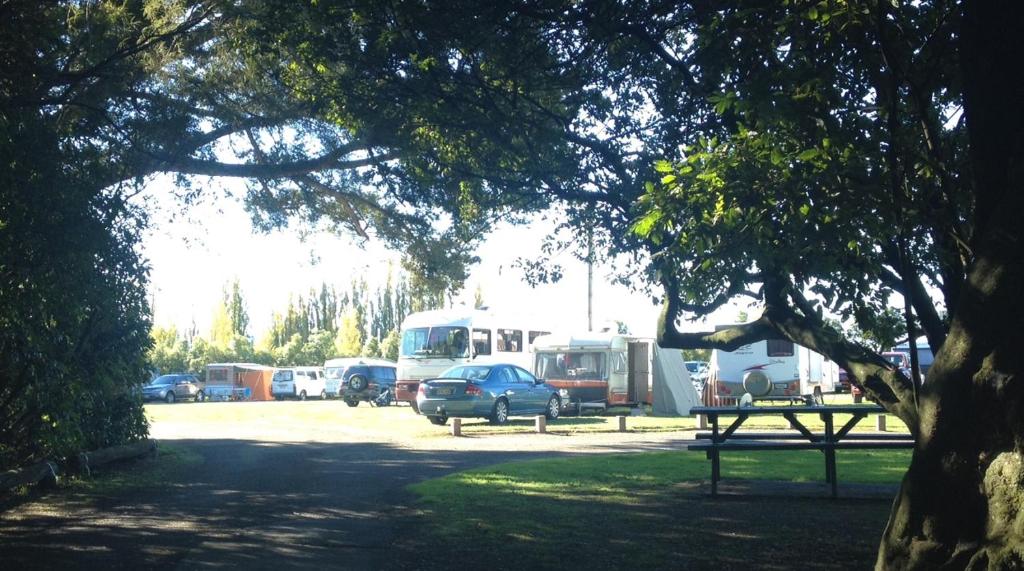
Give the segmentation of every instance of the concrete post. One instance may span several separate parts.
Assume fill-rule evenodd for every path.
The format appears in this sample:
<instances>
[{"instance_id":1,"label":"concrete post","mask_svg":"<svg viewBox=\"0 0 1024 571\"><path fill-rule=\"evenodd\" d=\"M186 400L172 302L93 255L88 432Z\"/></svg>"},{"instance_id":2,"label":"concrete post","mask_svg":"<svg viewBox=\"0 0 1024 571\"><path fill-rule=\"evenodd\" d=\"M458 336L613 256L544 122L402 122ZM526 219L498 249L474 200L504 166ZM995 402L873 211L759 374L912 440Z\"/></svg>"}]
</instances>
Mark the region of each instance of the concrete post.
<instances>
[{"instance_id":1,"label":"concrete post","mask_svg":"<svg viewBox=\"0 0 1024 571\"><path fill-rule=\"evenodd\" d=\"M451 418L452 425L451 423L451 435L456 437L461 436L461 418Z\"/></svg>"},{"instance_id":2,"label":"concrete post","mask_svg":"<svg viewBox=\"0 0 1024 571\"><path fill-rule=\"evenodd\" d=\"M886 422L886 414L880 414L876 416L876 430L882 432L887 431Z\"/></svg>"},{"instance_id":3,"label":"concrete post","mask_svg":"<svg viewBox=\"0 0 1024 571\"><path fill-rule=\"evenodd\" d=\"M703 430L708 428L708 424L706 415L701 415L699 414L695 416L696 424L697 429Z\"/></svg>"},{"instance_id":4,"label":"concrete post","mask_svg":"<svg viewBox=\"0 0 1024 571\"><path fill-rule=\"evenodd\" d=\"M617 416L618 432L626 432L626 416L620 415Z\"/></svg>"},{"instance_id":5,"label":"concrete post","mask_svg":"<svg viewBox=\"0 0 1024 571\"><path fill-rule=\"evenodd\" d=\"M540 434L546 433L546 417L543 415L537 415L535 418L535 431Z\"/></svg>"}]
</instances>

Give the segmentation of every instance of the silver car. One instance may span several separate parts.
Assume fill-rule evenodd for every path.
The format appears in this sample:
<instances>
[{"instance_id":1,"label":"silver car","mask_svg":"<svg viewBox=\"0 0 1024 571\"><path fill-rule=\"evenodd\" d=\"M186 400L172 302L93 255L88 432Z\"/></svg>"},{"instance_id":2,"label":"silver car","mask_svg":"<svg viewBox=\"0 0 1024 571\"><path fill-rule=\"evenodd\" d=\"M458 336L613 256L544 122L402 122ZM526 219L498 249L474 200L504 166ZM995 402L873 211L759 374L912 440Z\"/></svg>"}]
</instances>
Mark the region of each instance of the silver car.
<instances>
[{"instance_id":1,"label":"silver car","mask_svg":"<svg viewBox=\"0 0 1024 571\"><path fill-rule=\"evenodd\" d=\"M205 384L192 374L170 374L160 376L142 387L143 401L160 400L169 403L173 403L177 400L190 399L200 402L205 399Z\"/></svg>"},{"instance_id":2,"label":"silver car","mask_svg":"<svg viewBox=\"0 0 1024 571\"><path fill-rule=\"evenodd\" d=\"M558 418L561 404L557 389L545 383L520 367L509 364L480 364L453 366L436 378L423 381L419 385L416 401L420 414L427 416L432 424L445 425L450 417L485 417L493 424L504 424L509 416L543 414L549 419Z\"/></svg>"}]
</instances>

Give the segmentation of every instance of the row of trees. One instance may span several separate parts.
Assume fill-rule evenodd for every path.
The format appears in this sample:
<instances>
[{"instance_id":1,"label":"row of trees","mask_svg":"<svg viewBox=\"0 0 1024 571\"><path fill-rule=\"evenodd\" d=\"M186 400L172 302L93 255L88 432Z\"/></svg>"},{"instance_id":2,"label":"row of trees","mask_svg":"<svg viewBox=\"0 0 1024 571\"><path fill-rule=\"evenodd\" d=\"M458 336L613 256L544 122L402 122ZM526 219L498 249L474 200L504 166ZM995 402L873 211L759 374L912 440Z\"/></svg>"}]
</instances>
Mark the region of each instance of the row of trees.
<instances>
[{"instance_id":1,"label":"row of trees","mask_svg":"<svg viewBox=\"0 0 1024 571\"><path fill-rule=\"evenodd\" d=\"M440 308L444 299L444 293L415 290L403 274L394 280L390 274L385 285L371 292L365 280L353 281L350 288L339 294L338 289L325 283L305 296L290 298L284 311L273 312L271 327L254 341L249 330L249 317L241 286L237 280L224 289L222 300L215 309L209 335L201 337L195 329L182 333L173 327L154 327L152 331L153 344L148 353L149 362L156 373L182 372L201 373L210 362L248 362L275 366L296 365L319 365L329 358L359 356L397 360L400 340L400 326L403 319L412 312Z\"/></svg>"}]
</instances>

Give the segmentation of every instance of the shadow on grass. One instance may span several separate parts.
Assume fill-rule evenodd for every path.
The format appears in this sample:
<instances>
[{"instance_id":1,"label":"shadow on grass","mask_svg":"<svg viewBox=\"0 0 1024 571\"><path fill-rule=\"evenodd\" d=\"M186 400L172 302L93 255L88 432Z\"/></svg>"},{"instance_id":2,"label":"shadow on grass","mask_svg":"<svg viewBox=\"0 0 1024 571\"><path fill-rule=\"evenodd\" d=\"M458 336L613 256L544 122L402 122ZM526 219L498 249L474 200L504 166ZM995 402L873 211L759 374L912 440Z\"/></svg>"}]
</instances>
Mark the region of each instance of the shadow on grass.
<instances>
[{"instance_id":1,"label":"shadow on grass","mask_svg":"<svg viewBox=\"0 0 1024 571\"><path fill-rule=\"evenodd\" d=\"M404 551L430 553L418 568L442 568L435 561L477 561L476 553L501 553L501 568L555 568L567 561L577 568L694 569L828 569L871 568L896 487L890 475L885 484L856 484L843 487L858 498L827 499L828 488L822 482L800 483L758 480L758 469L773 479L804 475L821 461L813 455L784 455L779 466L771 456L749 465L733 464L735 474L749 479L728 482L725 497L710 499L706 483L707 465L700 454L670 453L666 454L622 455L504 465L465 472L415 486L423 498L418 534L409 536ZM877 466L900 461L896 457L876 459Z\"/></svg>"}]
</instances>

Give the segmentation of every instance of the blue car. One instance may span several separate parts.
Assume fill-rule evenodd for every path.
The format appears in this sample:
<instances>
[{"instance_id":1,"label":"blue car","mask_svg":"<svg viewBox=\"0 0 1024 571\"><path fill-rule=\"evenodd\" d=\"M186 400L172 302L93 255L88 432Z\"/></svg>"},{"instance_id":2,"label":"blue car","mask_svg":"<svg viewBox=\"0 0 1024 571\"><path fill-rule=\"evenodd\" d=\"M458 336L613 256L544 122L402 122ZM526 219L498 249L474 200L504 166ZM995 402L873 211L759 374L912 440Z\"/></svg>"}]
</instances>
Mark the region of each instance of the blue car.
<instances>
[{"instance_id":1,"label":"blue car","mask_svg":"<svg viewBox=\"0 0 1024 571\"><path fill-rule=\"evenodd\" d=\"M451 367L436 378L420 382L416 399L419 413L428 417L432 424L445 425L450 417L485 417L493 424L505 424L509 416L543 414L549 419L556 419L559 415L561 404L557 389L545 383L522 368L509 364L471 364Z\"/></svg>"}]
</instances>

